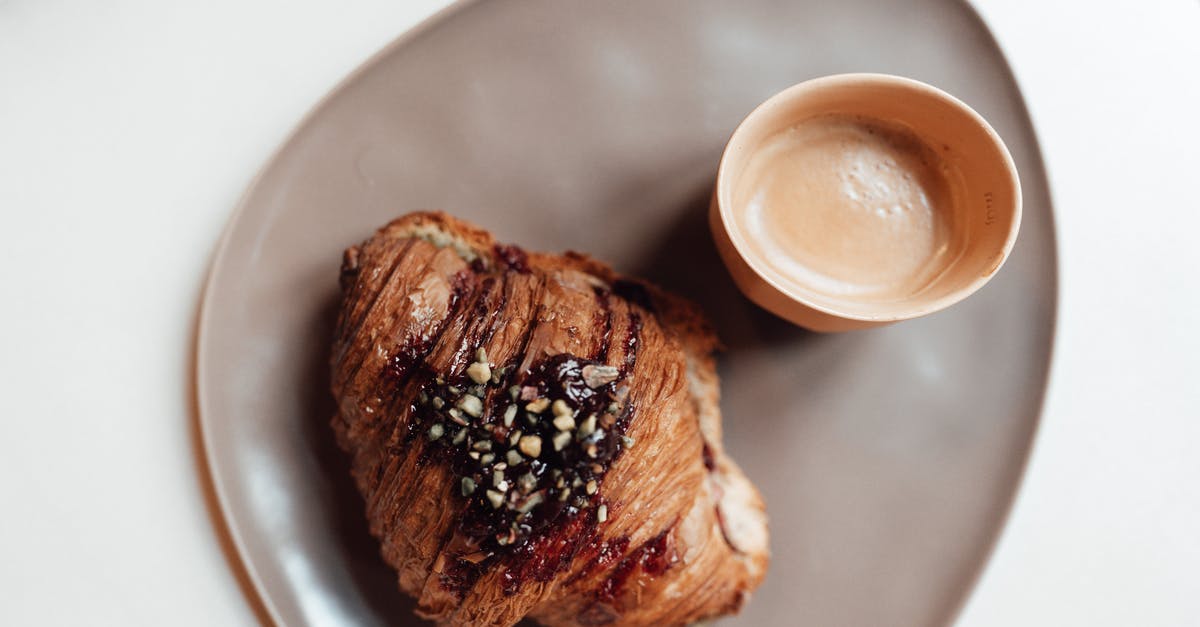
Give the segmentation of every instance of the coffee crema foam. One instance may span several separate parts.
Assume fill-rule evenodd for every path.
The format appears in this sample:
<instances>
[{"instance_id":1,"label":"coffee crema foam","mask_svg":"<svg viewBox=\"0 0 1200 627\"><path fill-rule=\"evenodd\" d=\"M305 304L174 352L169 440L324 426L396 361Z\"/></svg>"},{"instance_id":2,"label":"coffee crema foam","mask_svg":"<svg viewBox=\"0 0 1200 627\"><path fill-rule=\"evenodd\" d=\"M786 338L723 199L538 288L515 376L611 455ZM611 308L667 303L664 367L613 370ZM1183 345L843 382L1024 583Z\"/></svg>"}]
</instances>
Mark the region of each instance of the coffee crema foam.
<instances>
[{"instance_id":1,"label":"coffee crema foam","mask_svg":"<svg viewBox=\"0 0 1200 627\"><path fill-rule=\"evenodd\" d=\"M873 119L842 115L827 115L809 119L767 137L749 159L732 192L735 219L750 247L759 248L759 256L775 273L806 290L841 300L881 303L907 299L927 289L961 255L966 246L964 230L954 217L955 201L962 191L937 153L906 128Z\"/></svg>"}]
</instances>

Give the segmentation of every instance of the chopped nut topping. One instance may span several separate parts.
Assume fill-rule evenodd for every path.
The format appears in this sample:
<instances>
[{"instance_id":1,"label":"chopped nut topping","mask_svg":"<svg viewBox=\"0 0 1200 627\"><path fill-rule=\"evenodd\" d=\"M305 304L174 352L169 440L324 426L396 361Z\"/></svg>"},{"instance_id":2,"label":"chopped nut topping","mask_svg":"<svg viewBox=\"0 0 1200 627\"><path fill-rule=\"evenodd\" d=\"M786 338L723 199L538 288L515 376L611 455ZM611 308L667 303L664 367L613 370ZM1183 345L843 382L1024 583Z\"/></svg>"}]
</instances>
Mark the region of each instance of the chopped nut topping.
<instances>
[{"instance_id":1,"label":"chopped nut topping","mask_svg":"<svg viewBox=\"0 0 1200 627\"><path fill-rule=\"evenodd\" d=\"M636 442L634 438L627 436L621 436L621 441L623 445L627 448L632 448Z\"/></svg>"},{"instance_id":2,"label":"chopped nut topping","mask_svg":"<svg viewBox=\"0 0 1200 627\"><path fill-rule=\"evenodd\" d=\"M535 458L540 456L542 442L540 437L535 435L527 435L520 438L518 446L521 452L530 457Z\"/></svg>"},{"instance_id":3,"label":"chopped nut topping","mask_svg":"<svg viewBox=\"0 0 1200 627\"><path fill-rule=\"evenodd\" d=\"M490 366L484 362L475 362L466 368L466 375L473 381L478 384L486 384L491 379L492 373Z\"/></svg>"},{"instance_id":4,"label":"chopped nut topping","mask_svg":"<svg viewBox=\"0 0 1200 627\"><path fill-rule=\"evenodd\" d=\"M542 492L536 492L521 502L517 509L522 514L527 513L544 501L544 496Z\"/></svg>"},{"instance_id":5,"label":"chopped nut topping","mask_svg":"<svg viewBox=\"0 0 1200 627\"><path fill-rule=\"evenodd\" d=\"M601 386L616 380L619 375L619 371L616 367L604 365L588 365L583 367L581 373L586 384L593 389Z\"/></svg>"},{"instance_id":6,"label":"chopped nut topping","mask_svg":"<svg viewBox=\"0 0 1200 627\"><path fill-rule=\"evenodd\" d=\"M608 515L607 505L601 505L600 486L612 460L633 445L633 439L622 435L621 408L632 411L626 399L630 391L619 369L569 355L552 356L518 375L515 364L504 366L491 363L485 349L480 348L451 382L435 374L416 395L415 416L424 431L415 431L447 447L458 460L451 462L459 488L485 534L463 551L482 563L495 555L498 548L518 546L526 536L559 515L574 516L589 508L597 510L595 521L606 522ZM563 504L538 510L539 504L556 499ZM549 452L551 444L555 453L542 458L543 445ZM465 556L452 554L446 558L464 560Z\"/></svg>"},{"instance_id":7,"label":"chopped nut topping","mask_svg":"<svg viewBox=\"0 0 1200 627\"><path fill-rule=\"evenodd\" d=\"M551 403L549 399L545 398L538 398L526 404L525 409L530 412L535 414L539 414L549 407Z\"/></svg>"},{"instance_id":8,"label":"chopped nut topping","mask_svg":"<svg viewBox=\"0 0 1200 627\"><path fill-rule=\"evenodd\" d=\"M596 426L596 417L594 414L588 416L580 425L578 430L581 435L585 437L590 435L595 432Z\"/></svg>"},{"instance_id":9,"label":"chopped nut topping","mask_svg":"<svg viewBox=\"0 0 1200 627\"><path fill-rule=\"evenodd\" d=\"M483 406L482 401L479 397L469 394L461 397L457 403L457 407L469 415L476 418L481 416L483 411Z\"/></svg>"}]
</instances>

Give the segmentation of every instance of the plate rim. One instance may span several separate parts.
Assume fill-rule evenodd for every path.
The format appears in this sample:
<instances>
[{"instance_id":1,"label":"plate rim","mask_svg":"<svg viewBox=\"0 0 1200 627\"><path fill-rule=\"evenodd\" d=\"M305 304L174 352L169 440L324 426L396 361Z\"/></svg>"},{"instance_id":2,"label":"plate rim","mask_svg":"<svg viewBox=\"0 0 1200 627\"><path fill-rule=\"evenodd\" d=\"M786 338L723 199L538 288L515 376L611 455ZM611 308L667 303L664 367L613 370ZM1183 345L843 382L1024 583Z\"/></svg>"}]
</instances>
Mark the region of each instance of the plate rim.
<instances>
[{"instance_id":1,"label":"plate rim","mask_svg":"<svg viewBox=\"0 0 1200 627\"><path fill-rule=\"evenodd\" d=\"M1047 226L1050 245L1048 252L1051 262L1048 274L1052 293L1048 316L1049 327L1046 340L1045 375L1039 392L1028 438L1021 450L1017 475L1005 499L997 523L987 535L984 550L973 570L963 581L956 603L947 610L945 625L955 624L978 589L985 572L993 560L1003 535L1009 526L1018 496L1022 491L1028 476L1030 462L1045 416L1046 399L1052 384L1058 334L1059 312L1062 296L1060 285L1059 238L1053 186L1043 153L1040 136L1028 106L1028 101L1010 62L1010 55L997 37L973 0L954 0L961 4L986 35L989 42L999 53L1005 75L1019 99L1020 124L1029 132L1031 154L1038 172L1043 175L1047 204ZM1018 187L1022 206L1024 206L1024 187Z\"/></svg>"}]
</instances>

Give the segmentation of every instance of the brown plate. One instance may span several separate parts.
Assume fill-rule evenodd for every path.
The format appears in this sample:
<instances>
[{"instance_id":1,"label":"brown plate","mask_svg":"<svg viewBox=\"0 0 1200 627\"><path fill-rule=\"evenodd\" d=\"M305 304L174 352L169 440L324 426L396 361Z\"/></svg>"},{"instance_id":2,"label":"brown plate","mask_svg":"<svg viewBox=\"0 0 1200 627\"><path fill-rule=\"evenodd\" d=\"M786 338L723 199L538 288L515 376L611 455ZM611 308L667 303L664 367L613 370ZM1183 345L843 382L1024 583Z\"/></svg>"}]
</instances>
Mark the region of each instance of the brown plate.
<instances>
[{"instance_id":1,"label":"brown plate","mask_svg":"<svg viewBox=\"0 0 1200 627\"><path fill-rule=\"evenodd\" d=\"M360 504L329 437L326 355L341 250L399 213L421 208L444 208L494 230L499 238L541 250L579 249L690 296L704 305L729 348L720 359L728 446L766 495L772 526L773 565L766 582L736 623L759 625L930 625L951 620L977 576L1009 509L1039 419L1055 318L1056 268L1050 199L1033 132L1004 58L978 17L957 0L790 2L515 0L460 5L395 43L347 80L303 122L250 188L219 248L201 314L197 369L201 432L214 487L237 553L263 604L278 622L289 625L397 624L409 621L408 607L366 533ZM1010 147L1024 185L1025 215L1021 236L1001 274L971 299L942 313L886 328L829 336L810 335L758 309L740 295L718 260L704 218L721 149L736 123L758 103L786 86L820 75L854 71L895 73L928 82L960 97L989 120Z\"/></svg>"}]
</instances>

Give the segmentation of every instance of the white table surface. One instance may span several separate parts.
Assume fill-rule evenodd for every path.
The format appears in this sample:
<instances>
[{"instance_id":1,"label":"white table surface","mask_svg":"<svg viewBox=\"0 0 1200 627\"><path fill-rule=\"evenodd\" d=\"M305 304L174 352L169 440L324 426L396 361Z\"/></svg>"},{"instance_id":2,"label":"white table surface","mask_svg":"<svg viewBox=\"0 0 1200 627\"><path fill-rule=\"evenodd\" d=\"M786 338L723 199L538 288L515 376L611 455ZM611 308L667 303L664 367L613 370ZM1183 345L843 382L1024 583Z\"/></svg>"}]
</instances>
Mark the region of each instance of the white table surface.
<instances>
[{"instance_id":1,"label":"white table surface","mask_svg":"<svg viewBox=\"0 0 1200 627\"><path fill-rule=\"evenodd\" d=\"M303 114L344 75L387 42L446 3L442 0L363 0L352 2L218 0L209 2L0 0L0 385L6 409L0 432L0 625L254 625L256 617L231 572L205 502L191 414L191 342L200 288L217 237L251 177ZM1200 5L1193 0L1115 1L978 0L977 5L1008 53L1042 142L1056 204L1061 277L1060 311L1050 391L1028 474L993 560L959 621L963 625L1196 625L1200 620L1200 209Z\"/></svg>"}]
</instances>

